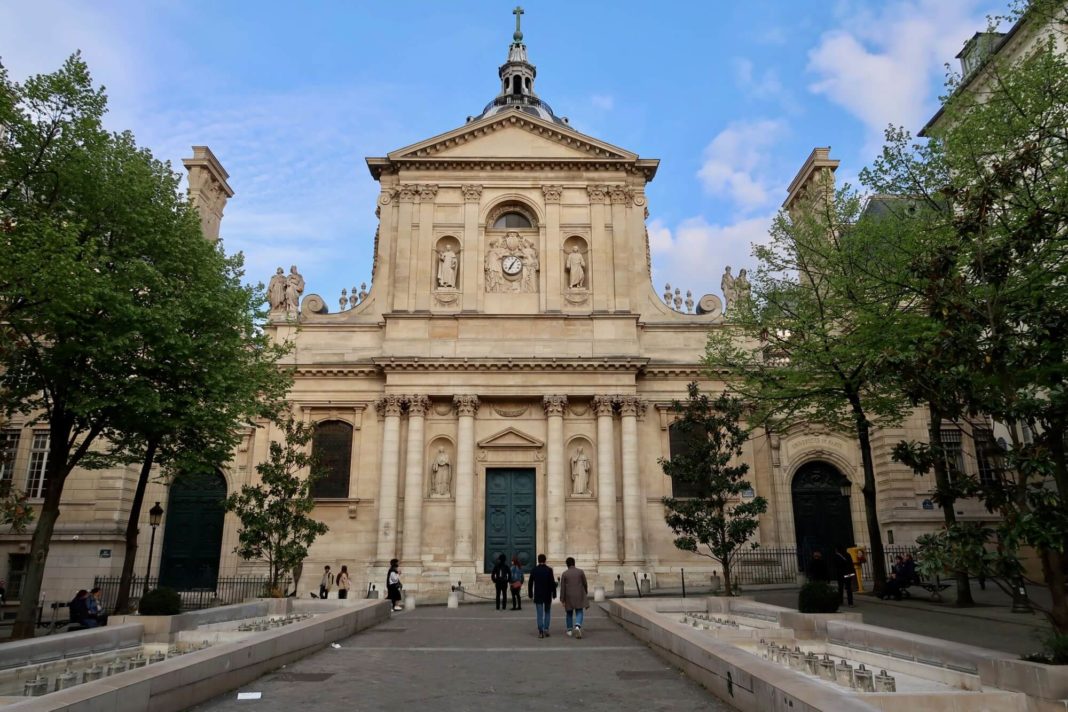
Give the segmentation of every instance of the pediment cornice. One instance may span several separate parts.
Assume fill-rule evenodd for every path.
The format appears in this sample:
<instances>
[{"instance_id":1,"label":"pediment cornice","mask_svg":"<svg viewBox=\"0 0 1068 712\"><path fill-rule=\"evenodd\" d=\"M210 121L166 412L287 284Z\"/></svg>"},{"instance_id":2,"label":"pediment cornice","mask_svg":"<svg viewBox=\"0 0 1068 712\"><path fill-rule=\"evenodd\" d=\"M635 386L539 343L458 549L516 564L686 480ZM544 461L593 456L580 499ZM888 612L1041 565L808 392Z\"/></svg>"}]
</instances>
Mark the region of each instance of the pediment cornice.
<instances>
[{"instance_id":1,"label":"pediment cornice","mask_svg":"<svg viewBox=\"0 0 1068 712\"><path fill-rule=\"evenodd\" d=\"M522 448L539 449L544 446L544 442L524 433L513 427L509 427L477 443L478 447L483 448L507 448L511 449Z\"/></svg>"}]
</instances>

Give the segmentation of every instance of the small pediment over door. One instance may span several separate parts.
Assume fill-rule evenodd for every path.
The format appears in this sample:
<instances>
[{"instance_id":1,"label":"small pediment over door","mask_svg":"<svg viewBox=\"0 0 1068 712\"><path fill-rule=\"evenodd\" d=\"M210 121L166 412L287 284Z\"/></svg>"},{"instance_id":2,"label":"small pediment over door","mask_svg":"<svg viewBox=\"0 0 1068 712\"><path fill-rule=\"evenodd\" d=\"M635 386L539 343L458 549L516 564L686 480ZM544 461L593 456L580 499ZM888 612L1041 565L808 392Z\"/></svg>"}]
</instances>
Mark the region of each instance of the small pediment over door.
<instances>
[{"instance_id":1,"label":"small pediment over door","mask_svg":"<svg viewBox=\"0 0 1068 712\"><path fill-rule=\"evenodd\" d=\"M478 442L478 447L486 449L539 449L545 446L543 442L512 427L510 427Z\"/></svg>"}]
</instances>

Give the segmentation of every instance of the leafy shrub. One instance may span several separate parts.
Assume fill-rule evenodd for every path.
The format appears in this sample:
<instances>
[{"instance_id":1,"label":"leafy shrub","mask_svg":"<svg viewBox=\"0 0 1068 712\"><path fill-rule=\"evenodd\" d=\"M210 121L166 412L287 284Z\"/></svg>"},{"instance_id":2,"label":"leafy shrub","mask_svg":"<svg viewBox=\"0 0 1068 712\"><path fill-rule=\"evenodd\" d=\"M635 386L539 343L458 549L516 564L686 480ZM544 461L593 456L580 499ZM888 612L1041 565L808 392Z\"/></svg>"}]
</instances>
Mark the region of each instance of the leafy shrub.
<instances>
[{"instance_id":1,"label":"leafy shrub","mask_svg":"<svg viewBox=\"0 0 1068 712\"><path fill-rule=\"evenodd\" d=\"M798 610L803 613L834 613L838 611L841 601L838 590L825 582L819 581L812 581L803 585L799 593Z\"/></svg>"},{"instance_id":2,"label":"leafy shrub","mask_svg":"<svg viewBox=\"0 0 1068 712\"><path fill-rule=\"evenodd\" d=\"M139 612L143 615L176 615L180 613L181 607L181 599L178 593L170 588L161 587L148 592L140 599Z\"/></svg>"},{"instance_id":3,"label":"leafy shrub","mask_svg":"<svg viewBox=\"0 0 1068 712\"><path fill-rule=\"evenodd\" d=\"M1021 656L1023 660L1034 662L1057 665L1064 665L1068 664L1068 635L1053 633L1043 639L1043 650L1037 653Z\"/></svg>"}]
</instances>

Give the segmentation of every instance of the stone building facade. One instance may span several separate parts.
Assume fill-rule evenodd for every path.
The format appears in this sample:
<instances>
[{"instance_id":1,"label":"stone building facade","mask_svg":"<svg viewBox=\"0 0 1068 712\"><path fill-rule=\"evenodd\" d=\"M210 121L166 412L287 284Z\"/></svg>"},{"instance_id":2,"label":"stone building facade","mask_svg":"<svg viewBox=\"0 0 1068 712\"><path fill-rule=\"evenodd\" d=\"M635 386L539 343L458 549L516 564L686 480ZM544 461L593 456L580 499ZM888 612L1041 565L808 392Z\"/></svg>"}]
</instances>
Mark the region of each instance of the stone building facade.
<instances>
[{"instance_id":1,"label":"stone building facade","mask_svg":"<svg viewBox=\"0 0 1068 712\"><path fill-rule=\"evenodd\" d=\"M656 175L659 162L581 134L534 93L535 72L518 31L499 72L501 93L464 126L366 162L379 187L372 286L341 299L338 311L306 288L297 268L274 275L269 286L272 310L267 329L278 339L294 342L292 410L317 429L315 445L331 474L317 484L316 514L331 530L313 546L299 589L315 590L323 565L348 565L358 589L381 582L390 558L400 559L407 589L438 595L460 580L468 587L486 586L492 559L500 553L529 563L542 551L555 566L572 555L597 584L638 573L671 584L681 572L706 577L715 564L675 549L660 499L673 491L658 462L672 455L672 400L682 399L693 379L713 393L725 385L708 379L700 364L708 332L726 325L721 297L660 294L652 285L645 187ZM782 433L757 433L744 447L753 489L770 500L756 539L765 547L866 543L859 452L850 436L809 427ZM151 566L173 580L209 587L214 576L260 571L233 555L237 521L217 508L218 499L254 479L276 431L267 424L249 430L216 484L201 489L151 485L145 503L161 501L166 514ZM122 535L137 475L132 468L105 472L77 471L71 476L46 575L47 598L63 599L97 575L117 575L121 568ZM932 487L889 459L891 445L903 437L924 438L925 426L919 414L902 427L875 433L881 521L886 539L905 544L941 523L940 511L927 508ZM230 190L225 171L207 149L199 146L187 164L194 201L204 211L205 233L214 240ZM3 476L31 479L40 464L40 431L16 421L3 431L14 456ZM789 201L837 167L826 149L815 149L791 185ZM28 551L28 535L0 534L9 580ZM146 513L136 571L146 569L150 534ZM975 460L966 437L960 456Z\"/></svg>"}]
</instances>

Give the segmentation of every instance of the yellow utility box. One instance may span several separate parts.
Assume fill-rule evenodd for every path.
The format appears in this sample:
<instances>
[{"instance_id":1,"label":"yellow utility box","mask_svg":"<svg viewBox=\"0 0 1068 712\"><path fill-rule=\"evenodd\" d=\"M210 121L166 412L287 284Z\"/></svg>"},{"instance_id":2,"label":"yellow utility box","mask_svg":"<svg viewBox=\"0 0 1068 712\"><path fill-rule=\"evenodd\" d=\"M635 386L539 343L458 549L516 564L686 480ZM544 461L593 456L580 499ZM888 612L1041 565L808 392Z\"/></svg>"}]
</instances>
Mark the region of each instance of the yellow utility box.
<instances>
[{"instance_id":1,"label":"yellow utility box","mask_svg":"<svg viewBox=\"0 0 1068 712\"><path fill-rule=\"evenodd\" d=\"M856 593L863 593L862 564L866 562L866 550L862 547L848 547L847 552L852 560L856 577Z\"/></svg>"}]
</instances>

